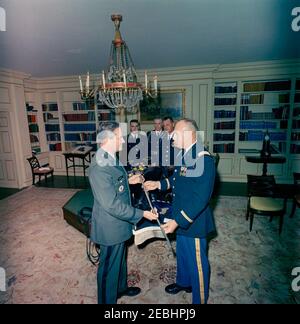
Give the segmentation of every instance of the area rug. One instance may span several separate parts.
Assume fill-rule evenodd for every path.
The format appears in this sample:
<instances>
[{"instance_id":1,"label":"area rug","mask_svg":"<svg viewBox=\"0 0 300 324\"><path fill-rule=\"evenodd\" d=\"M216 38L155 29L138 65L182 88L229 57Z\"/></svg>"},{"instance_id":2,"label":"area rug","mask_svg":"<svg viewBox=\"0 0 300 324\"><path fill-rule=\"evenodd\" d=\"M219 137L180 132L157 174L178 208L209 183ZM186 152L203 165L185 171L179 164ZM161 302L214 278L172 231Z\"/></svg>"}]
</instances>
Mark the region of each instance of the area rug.
<instances>
[{"instance_id":1,"label":"area rug","mask_svg":"<svg viewBox=\"0 0 300 324\"><path fill-rule=\"evenodd\" d=\"M85 252L85 237L66 223L63 219L62 207L74 194L77 190L65 189L52 189L32 187L0 201L0 266L6 270L7 292L0 292L0 304L34 303L43 304L92 304L96 303L96 269L87 259ZM246 198L238 197L219 197L214 203L214 215L219 234L210 241L209 255L212 271L209 304L264 303L300 303L300 293L293 292L291 284L293 280L292 269L300 266L300 213L296 214L292 220L286 217L282 235L278 236L278 219L270 223L266 217L255 217L253 233L249 233L249 224L245 219ZM176 274L176 264L164 241L157 240L141 248L131 245L128 252L129 285L136 285L142 288L142 294L134 298L123 297L118 303L151 304L191 304L191 294L181 293L175 296L166 295L163 288L174 281Z\"/></svg>"}]
</instances>

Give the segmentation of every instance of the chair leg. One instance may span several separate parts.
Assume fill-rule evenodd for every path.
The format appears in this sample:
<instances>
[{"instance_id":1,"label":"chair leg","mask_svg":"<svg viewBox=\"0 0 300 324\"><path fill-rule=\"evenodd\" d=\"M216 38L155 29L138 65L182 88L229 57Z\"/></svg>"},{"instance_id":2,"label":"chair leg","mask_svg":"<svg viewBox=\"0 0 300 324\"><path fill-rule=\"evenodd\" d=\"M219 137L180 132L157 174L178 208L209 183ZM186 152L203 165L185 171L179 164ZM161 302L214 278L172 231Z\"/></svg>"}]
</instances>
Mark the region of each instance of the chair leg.
<instances>
[{"instance_id":1,"label":"chair leg","mask_svg":"<svg viewBox=\"0 0 300 324\"><path fill-rule=\"evenodd\" d=\"M250 232L252 232L253 226L254 217L254 213L251 212L250 215Z\"/></svg>"},{"instance_id":2,"label":"chair leg","mask_svg":"<svg viewBox=\"0 0 300 324\"><path fill-rule=\"evenodd\" d=\"M39 175L39 186L41 183L41 175Z\"/></svg>"},{"instance_id":3,"label":"chair leg","mask_svg":"<svg viewBox=\"0 0 300 324\"><path fill-rule=\"evenodd\" d=\"M283 227L284 219L284 215L282 215L280 216L279 231L279 235L281 235Z\"/></svg>"},{"instance_id":4,"label":"chair leg","mask_svg":"<svg viewBox=\"0 0 300 324\"><path fill-rule=\"evenodd\" d=\"M272 222L274 217L272 216L271 215L269 222L271 223Z\"/></svg>"},{"instance_id":5,"label":"chair leg","mask_svg":"<svg viewBox=\"0 0 300 324\"><path fill-rule=\"evenodd\" d=\"M33 173L32 178L32 184L35 185L35 175Z\"/></svg>"},{"instance_id":6,"label":"chair leg","mask_svg":"<svg viewBox=\"0 0 300 324\"><path fill-rule=\"evenodd\" d=\"M249 207L247 207L246 216L246 221L250 220L249 219L249 213L250 215Z\"/></svg>"},{"instance_id":7,"label":"chair leg","mask_svg":"<svg viewBox=\"0 0 300 324\"><path fill-rule=\"evenodd\" d=\"M296 210L297 205L295 200L294 198L293 203L292 210L290 216L290 218L293 218L294 215Z\"/></svg>"}]
</instances>

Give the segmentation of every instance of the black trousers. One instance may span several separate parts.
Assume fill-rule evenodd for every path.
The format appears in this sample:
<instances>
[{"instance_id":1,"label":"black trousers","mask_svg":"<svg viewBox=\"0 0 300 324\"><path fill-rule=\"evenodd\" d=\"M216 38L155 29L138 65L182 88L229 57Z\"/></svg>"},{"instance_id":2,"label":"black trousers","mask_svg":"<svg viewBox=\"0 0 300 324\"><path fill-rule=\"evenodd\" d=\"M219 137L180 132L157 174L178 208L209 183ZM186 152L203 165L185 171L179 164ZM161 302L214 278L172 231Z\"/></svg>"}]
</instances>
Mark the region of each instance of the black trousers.
<instances>
[{"instance_id":1,"label":"black trousers","mask_svg":"<svg viewBox=\"0 0 300 324\"><path fill-rule=\"evenodd\" d=\"M111 246L100 246L100 263L98 269L97 281L98 285L98 304L116 304L117 300L118 294L124 292L127 288L127 264L126 259L127 251L127 247L125 243L120 244Z\"/></svg>"}]
</instances>

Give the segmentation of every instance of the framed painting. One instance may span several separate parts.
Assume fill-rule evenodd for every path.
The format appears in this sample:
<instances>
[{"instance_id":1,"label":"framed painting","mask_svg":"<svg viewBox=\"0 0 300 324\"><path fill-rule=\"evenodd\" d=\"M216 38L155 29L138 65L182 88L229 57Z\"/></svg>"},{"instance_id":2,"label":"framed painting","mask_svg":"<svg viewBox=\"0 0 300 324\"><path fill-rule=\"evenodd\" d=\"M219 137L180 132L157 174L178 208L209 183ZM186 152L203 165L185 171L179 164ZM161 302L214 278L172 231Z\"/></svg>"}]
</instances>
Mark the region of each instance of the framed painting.
<instances>
[{"instance_id":1,"label":"framed painting","mask_svg":"<svg viewBox=\"0 0 300 324\"><path fill-rule=\"evenodd\" d=\"M153 120L158 117L165 118L163 117L169 116L176 120L177 120L185 116L185 89L181 89L177 90L161 90L158 95L158 97L154 99L152 98L147 98L143 100L140 104L140 120L142 124L146 124L153 123Z\"/></svg>"}]
</instances>

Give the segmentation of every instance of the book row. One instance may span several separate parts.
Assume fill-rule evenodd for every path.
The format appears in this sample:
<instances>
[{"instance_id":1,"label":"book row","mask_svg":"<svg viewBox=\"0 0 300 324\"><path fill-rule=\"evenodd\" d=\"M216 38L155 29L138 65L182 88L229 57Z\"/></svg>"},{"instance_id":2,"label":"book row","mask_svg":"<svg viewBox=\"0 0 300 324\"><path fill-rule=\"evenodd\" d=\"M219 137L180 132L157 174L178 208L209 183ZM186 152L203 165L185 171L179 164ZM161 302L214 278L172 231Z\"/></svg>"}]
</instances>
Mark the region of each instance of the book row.
<instances>
[{"instance_id":1,"label":"book row","mask_svg":"<svg viewBox=\"0 0 300 324\"><path fill-rule=\"evenodd\" d=\"M221 110L218 110L214 111L214 118L235 118L236 116L236 111L231 111Z\"/></svg>"},{"instance_id":2,"label":"book row","mask_svg":"<svg viewBox=\"0 0 300 324\"><path fill-rule=\"evenodd\" d=\"M61 137L60 133L49 133L51 134L47 134L47 141L61 141Z\"/></svg>"},{"instance_id":3,"label":"book row","mask_svg":"<svg viewBox=\"0 0 300 324\"><path fill-rule=\"evenodd\" d=\"M247 132L240 132L239 136L239 140L242 141L262 141L264 140L265 132L261 131L251 131L251 130ZM284 132L271 132L269 133L270 137L270 140L273 141L286 141L287 139L287 134Z\"/></svg>"},{"instance_id":4,"label":"book row","mask_svg":"<svg viewBox=\"0 0 300 324\"><path fill-rule=\"evenodd\" d=\"M235 139L235 133L228 134L224 134L216 133L214 135L214 141L234 141Z\"/></svg>"},{"instance_id":5,"label":"book row","mask_svg":"<svg viewBox=\"0 0 300 324\"><path fill-rule=\"evenodd\" d=\"M214 123L214 129L216 130L220 129L218 130L225 129L235 129L235 125L236 125L235 121L232 121L228 122L224 122Z\"/></svg>"},{"instance_id":6,"label":"book row","mask_svg":"<svg viewBox=\"0 0 300 324\"><path fill-rule=\"evenodd\" d=\"M65 134L65 140L68 141L96 141L96 133L80 133L76 134Z\"/></svg>"},{"instance_id":7,"label":"book row","mask_svg":"<svg viewBox=\"0 0 300 324\"><path fill-rule=\"evenodd\" d=\"M233 143L230 143L226 144L214 144L214 152L217 153L234 153L235 149L235 145Z\"/></svg>"},{"instance_id":8,"label":"book row","mask_svg":"<svg viewBox=\"0 0 300 324\"><path fill-rule=\"evenodd\" d=\"M92 121L95 121L95 113L93 112L89 112L85 114L64 114L63 116L65 121L68 122Z\"/></svg>"}]
</instances>

